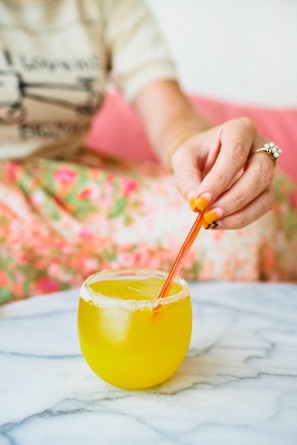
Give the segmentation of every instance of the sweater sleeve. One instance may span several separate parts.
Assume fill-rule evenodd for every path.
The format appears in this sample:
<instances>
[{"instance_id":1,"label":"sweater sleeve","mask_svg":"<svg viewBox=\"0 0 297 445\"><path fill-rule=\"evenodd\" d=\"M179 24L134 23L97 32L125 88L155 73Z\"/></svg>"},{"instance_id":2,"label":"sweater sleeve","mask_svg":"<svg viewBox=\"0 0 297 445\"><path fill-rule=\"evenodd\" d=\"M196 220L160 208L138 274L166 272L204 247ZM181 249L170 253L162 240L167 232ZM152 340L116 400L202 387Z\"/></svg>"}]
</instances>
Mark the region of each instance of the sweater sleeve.
<instances>
[{"instance_id":1,"label":"sweater sleeve","mask_svg":"<svg viewBox=\"0 0 297 445\"><path fill-rule=\"evenodd\" d=\"M157 81L164 80L176 80L177 76L176 69L170 53L158 27L157 23L147 5L141 0L106 0L106 14L105 43L107 48L111 77L112 80L123 92L128 101L133 101L141 90L148 85Z\"/></svg>"}]
</instances>

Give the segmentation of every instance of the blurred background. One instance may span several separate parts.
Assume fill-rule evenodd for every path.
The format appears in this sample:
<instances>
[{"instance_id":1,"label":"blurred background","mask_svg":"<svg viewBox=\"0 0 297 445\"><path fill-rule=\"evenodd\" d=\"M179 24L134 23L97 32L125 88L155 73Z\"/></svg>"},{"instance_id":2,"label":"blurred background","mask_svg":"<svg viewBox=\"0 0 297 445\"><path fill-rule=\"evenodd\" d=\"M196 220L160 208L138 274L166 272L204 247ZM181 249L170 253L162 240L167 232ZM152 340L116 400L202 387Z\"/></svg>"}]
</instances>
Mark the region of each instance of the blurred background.
<instances>
[{"instance_id":1,"label":"blurred background","mask_svg":"<svg viewBox=\"0 0 297 445\"><path fill-rule=\"evenodd\" d=\"M165 35L178 66L181 80L186 91L238 103L269 106L297 107L297 0L146 0L156 16Z\"/></svg>"}]
</instances>

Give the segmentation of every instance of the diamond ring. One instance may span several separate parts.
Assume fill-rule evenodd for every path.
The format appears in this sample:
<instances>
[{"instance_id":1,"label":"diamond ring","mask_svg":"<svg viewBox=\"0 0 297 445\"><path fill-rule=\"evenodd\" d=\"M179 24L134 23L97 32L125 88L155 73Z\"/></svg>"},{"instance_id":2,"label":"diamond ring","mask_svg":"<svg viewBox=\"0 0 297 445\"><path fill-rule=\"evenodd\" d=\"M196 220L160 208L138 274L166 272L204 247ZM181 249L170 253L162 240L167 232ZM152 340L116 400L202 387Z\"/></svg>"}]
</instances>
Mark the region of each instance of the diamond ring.
<instances>
[{"instance_id":1,"label":"diamond ring","mask_svg":"<svg viewBox=\"0 0 297 445\"><path fill-rule=\"evenodd\" d=\"M282 152L282 149L272 142L268 142L270 143L265 143L264 146L256 150L256 153L263 153L270 157L274 162L277 160Z\"/></svg>"}]
</instances>

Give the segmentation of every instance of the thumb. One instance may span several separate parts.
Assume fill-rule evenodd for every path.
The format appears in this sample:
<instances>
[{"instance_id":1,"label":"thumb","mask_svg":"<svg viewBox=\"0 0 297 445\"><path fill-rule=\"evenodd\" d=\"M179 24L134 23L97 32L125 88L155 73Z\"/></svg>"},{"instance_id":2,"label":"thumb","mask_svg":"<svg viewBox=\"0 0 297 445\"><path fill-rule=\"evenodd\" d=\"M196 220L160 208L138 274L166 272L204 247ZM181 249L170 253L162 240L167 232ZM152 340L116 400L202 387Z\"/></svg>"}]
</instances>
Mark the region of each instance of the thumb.
<instances>
[{"instance_id":1,"label":"thumb","mask_svg":"<svg viewBox=\"0 0 297 445\"><path fill-rule=\"evenodd\" d=\"M198 167L197 156L194 150L186 149L181 145L177 151L173 154L172 159L172 164L176 185L179 191L184 198L189 204L194 211L200 211L196 206L196 201L197 191L199 187L202 180L202 174Z\"/></svg>"}]
</instances>

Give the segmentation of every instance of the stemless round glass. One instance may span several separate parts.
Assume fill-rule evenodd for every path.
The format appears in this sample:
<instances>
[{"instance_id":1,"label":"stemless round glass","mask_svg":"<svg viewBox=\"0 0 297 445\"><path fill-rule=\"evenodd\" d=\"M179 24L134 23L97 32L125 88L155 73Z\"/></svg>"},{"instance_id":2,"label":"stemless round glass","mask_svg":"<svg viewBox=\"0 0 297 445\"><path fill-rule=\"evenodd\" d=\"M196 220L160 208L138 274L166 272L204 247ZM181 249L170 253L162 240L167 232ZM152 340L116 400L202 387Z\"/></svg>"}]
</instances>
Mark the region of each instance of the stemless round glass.
<instances>
[{"instance_id":1,"label":"stemless round glass","mask_svg":"<svg viewBox=\"0 0 297 445\"><path fill-rule=\"evenodd\" d=\"M157 297L167 276L165 272L146 270L118 270L116 271L103 271L90 276L82 285L78 313L78 327L79 339L82 352L91 369L106 382L127 389L140 389L154 386L168 379L176 370L182 362L188 350L191 337L192 325L192 312L189 288L184 279L176 278L168 297L159 299ZM110 291L106 292L108 296L95 289L105 285L110 287ZM118 295L112 295L113 283L118 287ZM146 297L141 297L141 292L145 287ZM140 298L135 299L136 292L140 292ZM150 296L146 296L149 290Z\"/></svg>"}]
</instances>

